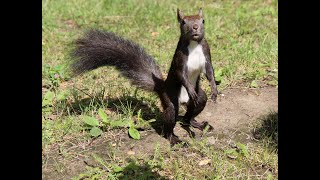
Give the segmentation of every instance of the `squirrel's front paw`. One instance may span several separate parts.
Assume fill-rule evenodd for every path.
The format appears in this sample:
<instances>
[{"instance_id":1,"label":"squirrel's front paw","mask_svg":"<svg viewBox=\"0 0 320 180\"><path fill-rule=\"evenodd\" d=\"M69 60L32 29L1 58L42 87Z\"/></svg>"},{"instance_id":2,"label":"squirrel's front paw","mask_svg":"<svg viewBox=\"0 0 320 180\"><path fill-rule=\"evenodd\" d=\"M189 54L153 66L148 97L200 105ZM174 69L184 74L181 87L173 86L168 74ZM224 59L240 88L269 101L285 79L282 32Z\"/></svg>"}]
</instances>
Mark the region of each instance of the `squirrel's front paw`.
<instances>
[{"instance_id":1,"label":"squirrel's front paw","mask_svg":"<svg viewBox=\"0 0 320 180\"><path fill-rule=\"evenodd\" d=\"M189 95L195 106L199 105L198 104L198 102L197 99L198 101L198 96L195 90L191 90L189 93Z\"/></svg>"}]
</instances>

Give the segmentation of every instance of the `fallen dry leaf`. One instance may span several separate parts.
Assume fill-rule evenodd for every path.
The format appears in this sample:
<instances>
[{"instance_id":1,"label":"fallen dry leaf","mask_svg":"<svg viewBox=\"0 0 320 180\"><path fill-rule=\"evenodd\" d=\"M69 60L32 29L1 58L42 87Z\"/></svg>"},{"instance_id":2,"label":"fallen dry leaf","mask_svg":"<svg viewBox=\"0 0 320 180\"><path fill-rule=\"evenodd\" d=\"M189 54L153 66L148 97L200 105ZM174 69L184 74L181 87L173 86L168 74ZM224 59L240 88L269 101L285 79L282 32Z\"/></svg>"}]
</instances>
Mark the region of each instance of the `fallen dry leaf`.
<instances>
[{"instance_id":1,"label":"fallen dry leaf","mask_svg":"<svg viewBox=\"0 0 320 180\"><path fill-rule=\"evenodd\" d=\"M133 151L128 151L127 154L130 155L134 155L136 153Z\"/></svg>"},{"instance_id":2,"label":"fallen dry leaf","mask_svg":"<svg viewBox=\"0 0 320 180\"><path fill-rule=\"evenodd\" d=\"M200 166L206 165L212 160L210 159L203 159L205 160L201 160L199 163Z\"/></svg>"},{"instance_id":3,"label":"fallen dry leaf","mask_svg":"<svg viewBox=\"0 0 320 180\"><path fill-rule=\"evenodd\" d=\"M227 155L228 158L232 159L236 159L238 157L235 155Z\"/></svg>"},{"instance_id":4,"label":"fallen dry leaf","mask_svg":"<svg viewBox=\"0 0 320 180\"><path fill-rule=\"evenodd\" d=\"M152 32L151 34L153 37L159 35L159 32Z\"/></svg>"}]
</instances>

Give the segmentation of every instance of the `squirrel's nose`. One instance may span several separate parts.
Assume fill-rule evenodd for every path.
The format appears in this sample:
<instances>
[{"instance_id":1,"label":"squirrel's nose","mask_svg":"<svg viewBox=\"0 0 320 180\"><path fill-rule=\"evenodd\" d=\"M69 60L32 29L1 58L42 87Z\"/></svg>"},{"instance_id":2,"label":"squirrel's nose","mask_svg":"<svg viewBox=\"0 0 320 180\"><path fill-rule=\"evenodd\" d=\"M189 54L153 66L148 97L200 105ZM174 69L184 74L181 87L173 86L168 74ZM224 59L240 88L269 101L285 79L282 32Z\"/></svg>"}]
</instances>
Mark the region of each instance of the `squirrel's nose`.
<instances>
[{"instance_id":1,"label":"squirrel's nose","mask_svg":"<svg viewBox=\"0 0 320 180\"><path fill-rule=\"evenodd\" d=\"M194 30L197 30L199 28L198 24L194 24L193 27Z\"/></svg>"}]
</instances>

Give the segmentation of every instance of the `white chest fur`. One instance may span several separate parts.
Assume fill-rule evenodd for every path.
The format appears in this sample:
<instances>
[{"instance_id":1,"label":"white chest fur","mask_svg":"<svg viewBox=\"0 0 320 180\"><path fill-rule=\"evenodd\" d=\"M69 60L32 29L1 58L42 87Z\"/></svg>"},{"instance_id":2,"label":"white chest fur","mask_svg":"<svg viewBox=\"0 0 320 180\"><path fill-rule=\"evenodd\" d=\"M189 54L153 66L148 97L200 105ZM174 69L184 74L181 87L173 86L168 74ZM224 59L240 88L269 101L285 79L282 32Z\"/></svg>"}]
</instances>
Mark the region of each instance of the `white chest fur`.
<instances>
[{"instance_id":1,"label":"white chest fur","mask_svg":"<svg viewBox=\"0 0 320 180\"><path fill-rule=\"evenodd\" d=\"M205 62L206 62L202 47L201 45L194 41L191 41L188 47L189 54L188 57L187 65L188 71L188 77L190 82L195 86L197 79L201 72L204 72L205 74ZM180 103L184 103L188 102L189 98L188 94L184 86L183 85L180 92L179 101Z\"/></svg>"}]
</instances>

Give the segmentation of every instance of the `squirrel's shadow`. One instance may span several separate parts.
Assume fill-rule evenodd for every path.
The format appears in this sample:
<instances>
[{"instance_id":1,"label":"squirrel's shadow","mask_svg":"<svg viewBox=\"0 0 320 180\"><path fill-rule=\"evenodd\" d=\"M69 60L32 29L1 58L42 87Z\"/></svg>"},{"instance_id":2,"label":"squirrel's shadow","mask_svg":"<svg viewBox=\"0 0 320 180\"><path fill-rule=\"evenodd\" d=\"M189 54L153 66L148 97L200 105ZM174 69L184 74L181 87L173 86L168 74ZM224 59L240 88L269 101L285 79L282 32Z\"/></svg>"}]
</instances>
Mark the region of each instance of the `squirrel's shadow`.
<instances>
[{"instance_id":1,"label":"squirrel's shadow","mask_svg":"<svg viewBox=\"0 0 320 180\"><path fill-rule=\"evenodd\" d=\"M168 179L167 177L163 176L162 176L158 173L154 171L153 172L153 168L160 168L159 164L154 167L151 167L148 163L140 164L134 160L132 159L128 159L129 163L123 170L118 178L120 179L118 180L124 180L133 179L132 176L135 179Z\"/></svg>"},{"instance_id":2,"label":"squirrel's shadow","mask_svg":"<svg viewBox=\"0 0 320 180\"><path fill-rule=\"evenodd\" d=\"M266 140L268 143L268 147L273 149L276 148L277 150L278 146L278 112L273 111L269 113L258 118L262 121L262 122L260 126L252 130L252 133L255 139L262 140Z\"/></svg>"}]
</instances>

